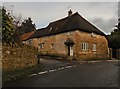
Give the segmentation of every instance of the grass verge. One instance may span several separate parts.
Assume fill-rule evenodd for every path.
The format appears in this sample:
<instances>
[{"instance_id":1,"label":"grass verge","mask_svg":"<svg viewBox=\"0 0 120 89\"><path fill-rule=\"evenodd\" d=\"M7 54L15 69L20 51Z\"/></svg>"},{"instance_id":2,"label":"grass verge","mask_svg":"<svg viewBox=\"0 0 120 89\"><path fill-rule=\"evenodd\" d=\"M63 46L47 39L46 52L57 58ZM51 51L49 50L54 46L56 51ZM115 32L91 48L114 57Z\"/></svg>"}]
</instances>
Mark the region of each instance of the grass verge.
<instances>
[{"instance_id":1,"label":"grass verge","mask_svg":"<svg viewBox=\"0 0 120 89\"><path fill-rule=\"evenodd\" d=\"M34 73L37 73L43 70L44 69L44 65L42 64L37 64L37 65L25 68L15 70L9 71L4 71L3 69L2 74L2 81L3 85L6 83L11 81L23 79Z\"/></svg>"}]
</instances>

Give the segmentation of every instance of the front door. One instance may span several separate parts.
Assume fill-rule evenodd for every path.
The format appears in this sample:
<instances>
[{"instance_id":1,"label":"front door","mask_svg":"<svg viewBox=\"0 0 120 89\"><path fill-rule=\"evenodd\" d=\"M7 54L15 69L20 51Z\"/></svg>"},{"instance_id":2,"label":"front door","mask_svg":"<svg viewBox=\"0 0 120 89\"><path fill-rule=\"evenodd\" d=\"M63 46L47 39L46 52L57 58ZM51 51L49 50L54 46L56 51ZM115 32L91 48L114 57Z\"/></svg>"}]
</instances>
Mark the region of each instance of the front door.
<instances>
[{"instance_id":1,"label":"front door","mask_svg":"<svg viewBox=\"0 0 120 89\"><path fill-rule=\"evenodd\" d=\"M68 46L68 54L69 56L73 56L73 46Z\"/></svg>"}]
</instances>

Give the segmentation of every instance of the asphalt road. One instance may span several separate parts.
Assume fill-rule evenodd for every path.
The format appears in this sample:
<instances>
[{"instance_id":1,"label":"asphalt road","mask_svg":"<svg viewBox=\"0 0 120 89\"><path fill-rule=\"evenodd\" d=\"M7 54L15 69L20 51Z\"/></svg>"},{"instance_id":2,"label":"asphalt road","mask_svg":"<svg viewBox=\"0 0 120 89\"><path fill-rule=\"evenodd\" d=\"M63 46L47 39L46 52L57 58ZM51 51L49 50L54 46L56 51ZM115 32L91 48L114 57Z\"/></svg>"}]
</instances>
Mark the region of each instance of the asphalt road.
<instances>
[{"instance_id":1,"label":"asphalt road","mask_svg":"<svg viewBox=\"0 0 120 89\"><path fill-rule=\"evenodd\" d=\"M69 65L65 65L60 67L54 67L54 69L50 69L46 71L40 72L39 74L30 76L28 78L19 80L20 81L14 81L6 84L2 87L118 87L118 66L119 68L117 61L101 61L103 62L87 63L69 63ZM57 63L58 66L60 64L58 63ZM64 63L63 64L67 64L65 63ZM63 63L60 63L61 64Z\"/></svg>"}]
</instances>

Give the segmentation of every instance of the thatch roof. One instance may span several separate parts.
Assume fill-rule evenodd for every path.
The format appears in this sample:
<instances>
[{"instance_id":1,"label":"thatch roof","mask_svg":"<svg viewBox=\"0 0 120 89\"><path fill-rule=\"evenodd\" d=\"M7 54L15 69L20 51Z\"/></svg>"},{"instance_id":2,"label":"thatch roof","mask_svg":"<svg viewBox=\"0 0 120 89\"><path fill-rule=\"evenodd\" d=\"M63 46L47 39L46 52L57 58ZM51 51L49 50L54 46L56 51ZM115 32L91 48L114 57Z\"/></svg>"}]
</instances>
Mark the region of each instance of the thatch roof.
<instances>
[{"instance_id":1,"label":"thatch roof","mask_svg":"<svg viewBox=\"0 0 120 89\"><path fill-rule=\"evenodd\" d=\"M77 12L73 14L64 18L50 23L46 28L39 29L30 37L33 38L37 38L47 36L58 34L71 31L77 30L86 32L90 33L94 33L105 36L105 34L96 27L89 22L85 19Z\"/></svg>"}]
</instances>

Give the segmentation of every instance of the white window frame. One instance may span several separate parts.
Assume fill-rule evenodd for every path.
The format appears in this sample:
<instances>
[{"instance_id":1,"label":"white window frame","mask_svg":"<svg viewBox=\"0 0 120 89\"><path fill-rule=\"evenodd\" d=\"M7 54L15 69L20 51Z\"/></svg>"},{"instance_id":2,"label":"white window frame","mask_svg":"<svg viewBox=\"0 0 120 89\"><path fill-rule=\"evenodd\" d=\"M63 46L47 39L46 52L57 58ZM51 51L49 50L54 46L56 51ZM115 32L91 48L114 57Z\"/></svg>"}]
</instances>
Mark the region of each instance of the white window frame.
<instances>
[{"instance_id":1,"label":"white window frame","mask_svg":"<svg viewBox=\"0 0 120 89\"><path fill-rule=\"evenodd\" d=\"M97 51L97 44L95 43L93 44L92 45L92 51L95 51L93 52Z\"/></svg>"},{"instance_id":2,"label":"white window frame","mask_svg":"<svg viewBox=\"0 0 120 89\"><path fill-rule=\"evenodd\" d=\"M44 43L41 43L41 47L43 50L44 46Z\"/></svg>"},{"instance_id":3,"label":"white window frame","mask_svg":"<svg viewBox=\"0 0 120 89\"><path fill-rule=\"evenodd\" d=\"M44 44L46 43L40 43L39 45L39 49L43 49L44 48Z\"/></svg>"},{"instance_id":4,"label":"white window frame","mask_svg":"<svg viewBox=\"0 0 120 89\"><path fill-rule=\"evenodd\" d=\"M25 44L27 42L24 41L21 43Z\"/></svg>"},{"instance_id":5,"label":"white window frame","mask_svg":"<svg viewBox=\"0 0 120 89\"><path fill-rule=\"evenodd\" d=\"M96 34L92 32L91 35L92 37L96 37Z\"/></svg>"},{"instance_id":6,"label":"white window frame","mask_svg":"<svg viewBox=\"0 0 120 89\"><path fill-rule=\"evenodd\" d=\"M81 46L81 50L84 51L88 51L89 47L88 43L86 42L82 42Z\"/></svg>"},{"instance_id":7,"label":"white window frame","mask_svg":"<svg viewBox=\"0 0 120 89\"><path fill-rule=\"evenodd\" d=\"M53 50L55 48L53 43L52 45L51 43L50 48Z\"/></svg>"},{"instance_id":8,"label":"white window frame","mask_svg":"<svg viewBox=\"0 0 120 89\"><path fill-rule=\"evenodd\" d=\"M70 36L72 34L69 32L67 32L67 35Z\"/></svg>"}]
</instances>

